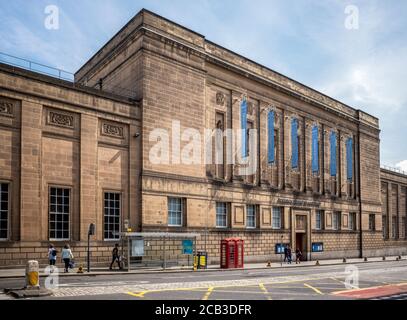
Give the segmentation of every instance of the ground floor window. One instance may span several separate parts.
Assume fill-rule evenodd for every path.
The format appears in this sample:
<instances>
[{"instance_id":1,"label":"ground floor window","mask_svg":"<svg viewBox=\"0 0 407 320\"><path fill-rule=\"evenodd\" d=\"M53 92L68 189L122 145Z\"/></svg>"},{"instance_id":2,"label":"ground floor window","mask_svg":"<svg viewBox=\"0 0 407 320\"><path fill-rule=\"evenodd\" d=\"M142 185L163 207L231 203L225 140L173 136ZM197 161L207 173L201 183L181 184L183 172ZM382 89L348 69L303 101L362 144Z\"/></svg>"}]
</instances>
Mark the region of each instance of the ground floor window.
<instances>
[{"instance_id":1,"label":"ground floor window","mask_svg":"<svg viewBox=\"0 0 407 320\"><path fill-rule=\"evenodd\" d=\"M120 239L120 228L121 206L121 194L113 192L105 192L104 195L104 240L111 240Z\"/></svg>"},{"instance_id":2,"label":"ground floor window","mask_svg":"<svg viewBox=\"0 0 407 320\"><path fill-rule=\"evenodd\" d=\"M340 230L341 222L341 212L334 212L333 215L333 229L336 230Z\"/></svg>"},{"instance_id":3,"label":"ground floor window","mask_svg":"<svg viewBox=\"0 0 407 320\"><path fill-rule=\"evenodd\" d=\"M70 196L71 190L68 188L54 187L49 188L49 238L59 240L69 240L70 236Z\"/></svg>"},{"instance_id":4,"label":"ground floor window","mask_svg":"<svg viewBox=\"0 0 407 320\"><path fill-rule=\"evenodd\" d=\"M174 226L178 227L182 226L182 221L183 209L182 198L168 198L168 225L170 226Z\"/></svg>"},{"instance_id":5,"label":"ground floor window","mask_svg":"<svg viewBox=\"0 0 407 320\"><path fill-rule=\"evenodd\" d=\"M316 230L323 230L324 228L324 211L322 210L317 210L316 213L316 217L315 215L316 221L315 220L316 225Z\"/></svg>"},{"instance_id":6,"label":"ground floor window","mask_svg":"<svg viewBox=\"0 0 407 320\"><path fill-rule=\"evenodd\" d=\"M397 218L398 217L394 216L392 218L392 238L396 239L398 235L397 224Z\"/></svg>"},{"instance_id":7,"label":"ground floor window","mask_svg":"<svg viewBox=\"0 0 407 320\"><path fill-rule=\"evenodd\" d=\"M404 217L402 217L401 224L401 233L400 237L401 239L405 239L406 237L406 218Z\"/></svg>"},{"instance_id":8,"label":"ground floor window","mask_svg":"<svg viewBox=\"0 0 407 320\"><path fill-rule=\"evenodd\" d=\"M383 237L384 239L388 239L387 226L387 217L388 216L384 215L382 217L382 229Z\"/></svg>"},{"instance_id":9,"label":"ground floor window","mask_svg":"<svg viewBox=\"0 0 407 320\"><path fill-rule=\"evenodd\" d=\"M369 217L369 231L375 231L376 227L375 229L375 214L370 214Z\"/></svg>"},{"instance_id":10,"label":"ground floor window","mask_svg":"<svg viewBox=\"0 0 407 320\"><path fill-rule=\"evenodd\" d=\"M282 227L282 211L281 207L273 207L272 216L272 228L275 229L281 229Z\"/></svg>"},{"instance_id":11,"label":"ground floor window","mask_svg":"<svg viewBox=\"0 0 407 320\"><path fill-rule=\"evenodd\" d=\"M352 230L356 230L356 213L350 213L349 216L349 229Z\"/></svg>"},{"instance_id":12,"label":"ground floor window","mask_svg":"<svg viewBox=\"0 0 407 320\"><path fill-rule=\"evenodd\" d=\"M228 204L224 202L217 202L216 205L216 227L221 228L227 228L228 224Z\"/></svg>"},{"instance_id":13,"label":"ground floor window","mask_svg":"<svg viewBox=\"0 0 407 320\"><path fill-rule=\"evenodd\" d=\"M5 240L9 239L8 238L8 229L9 209L9 184L5 183L0 183L0 239Z\"/></svg>"},{"instance_id":14,"label":"ground floor window","mask_svg":"<svg viewBox=\"0 0 407 320\"><path fill-rule=\"evenodd\" d=\"M247 222L246 224L247 228L256 228L256 209L255 205L247 205Z\"/></svg>"}]
</instances>

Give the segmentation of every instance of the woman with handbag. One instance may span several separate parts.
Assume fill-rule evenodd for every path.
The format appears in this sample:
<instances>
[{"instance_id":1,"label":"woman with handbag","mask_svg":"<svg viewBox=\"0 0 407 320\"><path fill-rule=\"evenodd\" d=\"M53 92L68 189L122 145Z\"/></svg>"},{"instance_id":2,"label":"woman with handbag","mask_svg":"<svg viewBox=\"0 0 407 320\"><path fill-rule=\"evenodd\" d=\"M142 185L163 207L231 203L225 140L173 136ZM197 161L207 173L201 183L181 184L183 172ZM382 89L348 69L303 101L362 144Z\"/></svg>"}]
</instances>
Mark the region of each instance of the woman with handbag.
<instances>
[{"instance_id":1,"label":"woman with handbag","mask_svg":"<svg viewBox=\"0 0 407 320\"><path fill-rule=\"evenodd\" d=\"M63 249L61 253L61 257L65 265L64 273L68 272L71 260L71 259L75 258L74 257L71 250L69 245L67 244L66 244Z\"/></svg>"}]
</instances>

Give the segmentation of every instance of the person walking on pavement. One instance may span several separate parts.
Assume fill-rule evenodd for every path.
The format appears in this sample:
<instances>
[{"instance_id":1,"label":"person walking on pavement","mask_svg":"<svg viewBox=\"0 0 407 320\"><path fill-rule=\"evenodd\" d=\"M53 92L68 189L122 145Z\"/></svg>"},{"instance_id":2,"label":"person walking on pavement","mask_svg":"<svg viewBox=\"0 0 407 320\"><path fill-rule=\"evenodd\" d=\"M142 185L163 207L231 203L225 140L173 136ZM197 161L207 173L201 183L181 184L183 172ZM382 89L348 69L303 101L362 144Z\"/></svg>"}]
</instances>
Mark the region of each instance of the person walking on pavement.
<instances>
[{"instance_id":1,"label":"person walking on pavement","mask_svg":"<svg viewBox=\"0 0 407 320\"><path fill-rule=\"evenodd\" d=\"M70 262L74 257L71 250L69 245L67 243L62 250L61 255L61 257L65 265L64 271L65 273L69 271Z\"/></svg>"},{"instance_id":2,"label":"person walking on pavement","mask_svg":"<svg viewBox=\"0 0 407 320\"><path fill-rule=\"evenodd\" d=\"M54 246L55 245L51 244L49 246L48 255L49 265L54 267L57 259L57 251Z\"/></svg>"},{"instance_id":3,"label":"person walking on pavement","mask_svg":"<svg viewBox=\"0 0 407 320\"><path fill-rule=\"evenodd\" d=\"M288 246L285 246L284 249L284 262L288 261Z\"/></svg>"},{"instance_id":4,"label":"person walking on pavement","mask_svg":"<svg viewBox=\"0 0 407 320\"><path fill-rule=\"evenodd\" d=\"M120 270L122 270L121 264L120 261L119 248L119 244L116 243L115 246L112 251L112 260L109 269L112 270L113 266L113 265L116 261L118 265Z\"/></svg>"},{"instance_id":5,"label":"person walking on pavement","mask_svg":"<svg viewBox=\"0 0 407 320\"><path fill-rule=\"evenodd\" d=\"M296 264L299 264L301 260L302 256L302 253L300 249L298 247L296 250Z\"/></svg>"},{"instance_id":6,"label":"person walking on pavement","mask_svg":"<svg viewBox=\"0 0 407 320\"><path fill-rule=\"evenodd\" d=\"M287 250L287 259L289 264L291 264L292 260L292 251L290 245L288 245Z\"/></svg>"}]
</instances>

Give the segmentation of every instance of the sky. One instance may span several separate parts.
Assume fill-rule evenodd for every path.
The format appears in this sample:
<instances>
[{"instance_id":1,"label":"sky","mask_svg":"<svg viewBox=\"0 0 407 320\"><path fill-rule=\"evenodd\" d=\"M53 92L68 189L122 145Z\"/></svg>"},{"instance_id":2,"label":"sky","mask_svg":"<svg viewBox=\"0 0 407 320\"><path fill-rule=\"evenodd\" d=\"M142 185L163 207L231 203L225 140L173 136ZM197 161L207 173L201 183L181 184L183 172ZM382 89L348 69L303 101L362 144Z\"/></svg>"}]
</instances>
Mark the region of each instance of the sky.
<instances>
[{"instance_id":1,"label":"sky","mask_svg":"<svg viewBox=\"0 0 407 320\"><path fill-rule=\"evenodd\" d=\"M147 1L127 0L0 0L0 51L74 73L141 9L145 8L198 32L210 40L347 104L379 118L381 131L381 163L407 171L407 106L407 91L405 87L407 79L407 1L397 0L228 0L151 0ZM50 29L45 26L49 13L44 12L48 5L55 5L59 11L59 29Z\"/></svg>"}]
</instances>

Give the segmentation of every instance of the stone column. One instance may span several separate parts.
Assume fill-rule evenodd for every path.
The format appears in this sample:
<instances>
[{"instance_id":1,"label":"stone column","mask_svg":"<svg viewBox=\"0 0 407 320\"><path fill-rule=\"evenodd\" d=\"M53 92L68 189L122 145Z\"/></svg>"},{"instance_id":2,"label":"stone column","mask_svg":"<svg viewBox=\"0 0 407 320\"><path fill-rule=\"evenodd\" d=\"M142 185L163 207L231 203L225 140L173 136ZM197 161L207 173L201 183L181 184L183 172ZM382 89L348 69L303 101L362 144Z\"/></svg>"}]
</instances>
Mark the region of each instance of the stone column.
<instances>
[{"instance_id":1,"label":"stone column","mask_svg":"<svg viewBox=\"0 0 407 320\"><path fill-rule=\"evenodd\" d=\"M38 241L47 239L46 230L42 230L41 225L43 220L48 218L43 216L41 202L41 153L42 131L41 125L42 113L42 105L24 101L22 102L21 123L21 189L20 193L21 197L21 220L20 237L21 241ZM46 239L42 239L45 235Z\"/></svg>"},{"instance_id":2,"label":"stone column","mask_svg":"<svg viewBox=\"0 0 407 320\"><path fill-rule=\"evenodd\" d=\"M80 241L87 241L88 228L91 223L95 223L96 227L96 240L103 240L103 216L100 211L98 215L97 196L98 196L97 179L98 170L97 157L98 145L97 147L98 131L98 124L97 117L83 114L81 118L81 134L80 157Z\"/></svg>"}]
</instances>

